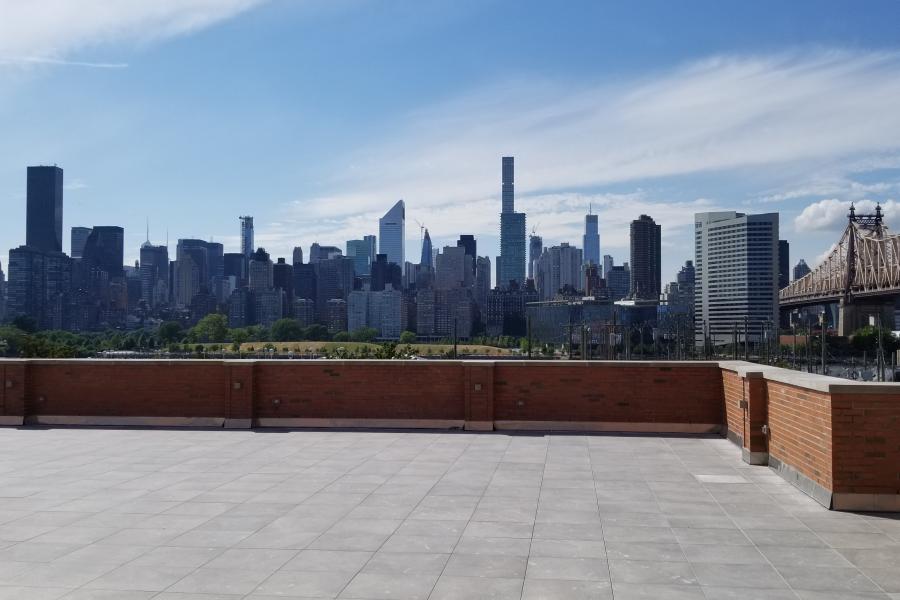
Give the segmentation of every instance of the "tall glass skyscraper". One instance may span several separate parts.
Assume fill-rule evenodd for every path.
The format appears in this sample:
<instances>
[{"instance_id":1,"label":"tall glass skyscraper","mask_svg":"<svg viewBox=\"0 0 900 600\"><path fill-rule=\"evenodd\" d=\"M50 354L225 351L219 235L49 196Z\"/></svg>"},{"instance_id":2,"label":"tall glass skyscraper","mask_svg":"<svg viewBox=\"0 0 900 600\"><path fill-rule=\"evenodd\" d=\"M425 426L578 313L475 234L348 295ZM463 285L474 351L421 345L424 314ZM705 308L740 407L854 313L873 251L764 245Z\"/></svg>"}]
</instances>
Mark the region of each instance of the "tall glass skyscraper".
<instances>
[{"instance_id":1,"label":"tall glass skyscraper","mask_svg":"<svg viewBox=\"0 0 900 600\"><path fill-rule=\"evenodd\" d=\"M633 298L658 300L661 292L661 228L649 215L641 215L631 223L630 232L631 281L630 292Z\"/></svg>"},{"instance_id":2,"label":"tall glass skyscraper","mask_svg":"<svg viewBox=\"0 0 900 600\"><path fill-rule=\"evenodd\" d=\"M500 259L498 263L498 278L497 285L504 289L512 282L524 285L526 272L526 214L515 212L514 199L514 157L502 157L502 209L500 223Z\"/></svg>"},{"instance_id":3,"label":"tall glass skyscraper","mask_svg":"<svg viewBox=\"0 0 900 600\"><path fill-rule=\"evenodd\" d=\"M56 166L32 166L27 168L27 203L26 226L26 245L43 252L62 252L63 194L63 169Z\"/></svg>"},{"instance_id":4,"label":"tall glass skyscraper","mask_svg":"<svg viewBox=\"0 0 900 600\"><path fill-rule=\"evenodd\" d=\"M253 255L254 249L254 231L253 216L242 216L238 218L241 222L241 251L248 259Z\"/></svg>"},{"instance_id":5,"label":"tall glass skyscraper","mask_svg":"<svg viewBox=\"0 0 900 600\"><path fill-rule=\"evenodd\" d=\"M370 266L375 257L371 252L371 245L366 239L358 239L356 240L348 240L346 243L346 256L353 259L355 276L370 275Z\"/></svg>"},{"instance_id":6,"label":"tall glass skyscraper","mask_svg":"<svg viewBox=\"0 0 900 600\"><path fill-rule=\"evenodd\" d=\"M405 203L401 198L379 221L379 254L386 254L388 262L403 266L405 258Z\"/></svg>"},{"instance_id":7,"label":"tall glass skyscraper","mask_svg":"<svg viewBox=\"0 0 900 600\"><path fill-rule=\"evenodd\" d=\"M70 256L73 258L82 258L84 249L88 238L91 233L92 229L87 227L71 227L70 246Z\"/></svg>"},{"instance_id":8,"label":"tall glass skyscraper","mask_svg":"<svg viewBox=\"0 0 900 600\"><path fill-rule=\"evenodd\" d=\"M598 224L598 215L590 213L585 216L585 231L583 237L583 256L584 264L589 264L600 265L600 242Z\"/></svg>"},{"instance_id":9,"label":"tall glass skyscraper","mask_svg":"<svg viewBox=\"0 0 900 600\"><path fill-rule=\"evenodd\" d=\"M432 243L429 232L425 228L420 259L420 266L434 269L433 250Z\"/></svg>"}]
</instances>

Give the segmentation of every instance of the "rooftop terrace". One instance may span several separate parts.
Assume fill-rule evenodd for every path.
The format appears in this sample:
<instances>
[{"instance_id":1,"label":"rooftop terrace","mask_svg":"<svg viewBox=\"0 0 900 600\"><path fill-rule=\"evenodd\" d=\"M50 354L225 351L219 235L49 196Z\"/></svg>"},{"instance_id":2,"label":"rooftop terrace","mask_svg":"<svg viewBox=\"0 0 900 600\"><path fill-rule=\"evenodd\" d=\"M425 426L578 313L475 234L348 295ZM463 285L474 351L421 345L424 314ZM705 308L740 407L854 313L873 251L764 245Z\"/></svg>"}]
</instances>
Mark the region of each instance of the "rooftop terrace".
<instances>
[{"instance_id":1,"label":"rooftop terrace","mask_svg":"<svg viewBox=\"0 0 900 600\"><path fill-rule=\"evenodd\" d=\"M192 600L288 598L447 599L475 598L758 599L900 599L900 520L890 514L868 515L830 511L767 468L746 464L741 449L720 436L590 434L586 435L389 431L98 429L0 428L0 599L141 599Z\"/></svg>"}]
</instances>

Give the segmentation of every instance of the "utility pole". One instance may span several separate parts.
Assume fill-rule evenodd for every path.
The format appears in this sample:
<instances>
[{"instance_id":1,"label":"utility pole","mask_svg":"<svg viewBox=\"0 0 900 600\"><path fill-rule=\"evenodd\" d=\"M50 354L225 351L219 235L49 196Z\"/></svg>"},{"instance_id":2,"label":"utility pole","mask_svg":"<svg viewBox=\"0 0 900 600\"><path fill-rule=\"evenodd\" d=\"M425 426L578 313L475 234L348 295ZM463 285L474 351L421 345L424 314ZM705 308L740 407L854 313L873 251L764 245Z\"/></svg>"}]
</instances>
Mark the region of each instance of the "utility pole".
<instances>
[{"instance_id":1,"label":"utility pole","mask_svg":"<svg viewBox=\"0 0 900 600\"><path fill-rule=\"evenodd\" d=\"M820 316L821 330L821 367L823 375L827 374L826 369L826 314L824 309Z\"/></svg>"},{"instance_id":2,"label":"utility pole","mask_svg":"<svg viewBox=\"0 0 900 600\"><path fill-rule=\"evenodd\" d=\"M454 359L458 359L458 347L457 324L457 319L455 316L454 321L454 347L453 351Z\"/></svg>"},{"instance_id":3,"label":"utility pole","mask_svg":"<svg viewBox=\"0 0 900 600\"><path fill-rule=\"evenodd\" d=\"M749 321L748 317L744 317L744 360L749 362L749 337L748 333Z\"/></svg>"},{"instance_id":4,"label":"utility pole","mask_svg":"<svg viewBox=\"0 0 900 600\"><path fill-rule=\"evenodd\" d=\"M528 359L531 360L532 358L532 345L533 341L532 336L532 322L531 317L529 314L527 317L527 324L528 348L527 346L528 354Z\"/></svg>"}]
</instances>

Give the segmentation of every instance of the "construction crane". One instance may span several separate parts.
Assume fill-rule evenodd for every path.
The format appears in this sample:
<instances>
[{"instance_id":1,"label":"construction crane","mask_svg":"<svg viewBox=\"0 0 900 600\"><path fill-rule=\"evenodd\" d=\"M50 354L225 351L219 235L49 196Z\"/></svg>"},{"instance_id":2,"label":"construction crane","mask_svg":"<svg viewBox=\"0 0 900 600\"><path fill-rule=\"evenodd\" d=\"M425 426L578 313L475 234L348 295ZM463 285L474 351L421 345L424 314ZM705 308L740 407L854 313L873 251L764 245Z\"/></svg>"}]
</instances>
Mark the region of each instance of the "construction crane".
<instances>
[{"instance_id":1,"label":"construction crane","mask_svg":"<svg viewBox=\"0 0 900 600\"><path fill-rule=\"evenodd\" d=\"M422 244L424 239L424 235L425 225L421 222L415 219L414 220L416 223L420 228L420 245Z\"/></svg>"}]
</instances>

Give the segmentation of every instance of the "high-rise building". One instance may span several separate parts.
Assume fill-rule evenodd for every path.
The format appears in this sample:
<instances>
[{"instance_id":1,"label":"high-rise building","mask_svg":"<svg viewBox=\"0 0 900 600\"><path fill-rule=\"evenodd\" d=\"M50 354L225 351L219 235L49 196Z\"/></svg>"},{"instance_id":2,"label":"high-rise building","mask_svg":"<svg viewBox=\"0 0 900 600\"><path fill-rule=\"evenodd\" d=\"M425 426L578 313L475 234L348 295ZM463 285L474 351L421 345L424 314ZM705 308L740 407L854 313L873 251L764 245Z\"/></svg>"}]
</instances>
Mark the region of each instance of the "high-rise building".
<instances>
[{"instance_id":1,"label":"high-rise building","mask_svg":"<svg viewBox=\"0 0 900 600\"><path fill-rule=\"evenodd\" d=\"M293 248L292 259L292 264L303 264L303 250L301 246L296 246Z\"/></svg>"},{"instance_id":2,"label":"high-rise building","mask_svg":"<svg viewBox=\"0 0 900 600\"><path fill-rule=\"evenodd\" d=\"M537 264L535 282L541 300L551 300L561 293L571 294L576 291L582 290L582 273L583 255L582 250L567 243L563 243L558 246L546 248Z\"/></svg>"},{"instance_id":3,"label":"high-rise building","mask_svg":"<svg viewBox=\"0 0 900 600\"><path fill-rule=\"evenodd\" d=\"M514 157L502 157L502 211L500 217L500 260L498 266L499 276L497 286L506 287L514 282L519 285L524 283L526 276L526 214L515 212L514 197Z\"/></svg>"},{"instance_id":4,"label":"high-rise building","mask_svg":"<svg viewBox=\"0 0 900 600\"><path fill-rule=\"evenodd\" d=\"M765 324L778 324L778 261L779 219L777 213L751 215L729 211L695 213L695 323L697 344L704 344L704 330L715 344L731 343L735 329L742 333L747 329L750 341L758 340Z\"/></svg>"},{"instance_id":5,"label":"high-rise building","mask_svg":"<svg viewBox=\"0 0 900 600\"><path fill-rule=\"evenodd\" d=\"M612 301L618 301L628 296L630 286L631 276L629 265L626 263L623 265L611 265L606 272L605 280L609 296Z\"/></svg>"},{"instance_id":6,"label":"high-rise building","mask_svg":"<svg viewBox=\"0 0 900 600\"><path fill-rule=\"evenodd\" d=\"M83 250L82 260L94 267L106 271L111 279L124 277L124 228L117 226L95 226L88 237Z\"/></svg>"},{"instance_id":7,"label":"high-rise building","mask_svg":"<svg viewBox=\"0 0 900 600\"><path fill-rule=\"evenodd\" d=\"M790 282L790 246L788 240L779 240L778 245L778 263L779 267L778 276L778 286L780 290L788 286Z\"/></svg>"},{"instance_id":8,"label":"high-rise building","mask_svg":"<svg viewBox=\"0 0 900 600\"><path fill-rule=\"evenodd\" d=\"M259 248L253 254L249 262L249 288L254 291L262 291L274 288L274 273L273 264L268 253L263 248Z\"/></svg>"},{"instance_id":9,"label":"high-rise building","mask_svg":"<svg viewBox=\"0 0 900 600\"><path fill-rule=\"evenodd\" d=\"M323 246L315 242L311 246L309 260L310 263L316 263L338 257L343 255L340 248L333 246Z\"/></svg>"},{"instance_id":10,"label":"high-rise building","mask_svg":"<svg viewBox=\"0 0 900 600\"><path fill-rule=\"evenodd\" d=\"M477 305L482 312L486 304L487 298L491 288L491 265L489 257L478 257L476 260L476 270L474 292L474 298Z\"/></svg>"},{"instance_id":11,"label":"high-rise building","mask_svg":"<svg viewBox=\"0 0 900 600\"><path fill-rule=\"evenodd\" d=\"M601 275L605 280L607 276L611 270L614 264L614 258L610 255L604 255L602 261L603 259L603 269Z\"/></svg>"},{"instance_id":12,"label":"high-rise building","mask_svg":"<svg viewBox=\"0 0 900 600\"><path fill-rule=\"evenodd\" d=\"M477 242L474 235L464 234L459 237L456 246L465 248L465 254L470 257L473 276L474 278L475 270L475 262L477 258Z\"/></svg>"},{"instance_id":13,"label":"high-rise building","mask_svg":"<svg viewBox=\"0 0 900 600\"><path fill-rule=\"evenodd\" d=\"M405 260L405 203L401 198L379 221L379 254L386 254L389 262L402 266Z\"/></svg>"},{"instance_id":14,"label":"high-rise building","mask_svg":"<svg viewBox=\"0 0 900 600\"><path fill-rule=\"evenodd\" d=\"M177 306L185 308L189 307L194 296L201 293L209 293L210 269L210 255L208 242L198 239L179 239L177 245L173 287L174 301Z\"/></svg>"},{"instance_id":15,"label":"high-rise building","mask_svg":"<svg viewBox=\"0 0 900 600\"><path fill-rule=\"evenodd\" d=\"M435 271L435 288L440 289L446 289L462 287L472 287L474 278L471 265L472 257L468 255L465 248L461 246L452 247L447 245L438 256Z\"/></svg>"},{"instance_id":16,"label":"high-rise building","mask_svg":"<svg viewBox=\"0 0 900 600\"><path fill-rule=\"evenodd\" d=\"M399 265L389 262L387 255L379 253L373 263L371 268L370 287L371 291L381 291L389 287L396 289L401 289L402 285L402 271Z\"/></svg>"},{"instance_id":17,"label":"high-rise building","mask_svg":"<svg viewBox=\"0 0 900 600\"><path fill-rule=\"evenodd\" d=\"M56 166L32 166L27 168L26 245L42 252L62 252L63 200L63 169Z\"/></svg>"},{"instance_id":18,"label":"high-rise building","mask_svg":"<svg viewBox=\"0 0 900 600\"><path fill-rule=\"evenodd\" d=\"M225 253L223 256L223 277L234 277L236 282L237 287L247 286L248 276L248 268L249 258L242 253Z\"/></svg>"},{"instance_id":19,"label":"high-rise building","mask_svg":"<svg viewBox=\"0 0 900 600\"><path fill-rule=\"evenodd\" d=\"M425 228L423 239L419 266L424 270L430 271L434 269L435 258L434 258L432 242L428 230Z\"/></svg>"},{"instance_id":20,"label":"high-rise building","mask_svg":"<svg viewBox=\"0 0 900 600\"><path fill-rule=\"evenodd\" d=\"M292 264L287 264L285 258L278 258L277 263L273 265L273 284L276 289L281 291L284 296L283 308L285 317L291 316L293 308L294 298L294 277L293 272L294 268Z\"/></svg>"},{"instance_id":21,"label":"high-rise building","mask_svg":"<svg viewBox=\"0 0 900 600\"><path fill-rule=\"evenodd\" d=\"M804 259L800 259L793 269L793 279L796 280L801 278L810 273L811 271L810 267L807 264Z\"/></svg>"},{"instance_id":22,"label":"high-rise building","mask_svg":"<svg viewBox=\"0 0 900 600\"><path fill-rule=\"evenodd\" d=\"M72 268L72 259L61 252L43 252L30 246L21 246L9 251L9 280L7 290L7 317L11 319L21 315L32 318L38 327L44 329L60 329L67 328L66 310L69 306L69 296L71 292Z\"/></svg>"},{"instance_id":23,"label":"high-rise building","mask_svg":"<svg viewBox=\"0 0 900 600\"><path fill-rule=\"evenodd\" d=\"M598 215L590 213L585 216L585 229L583 237L583 259L585 264L600 265L600 243L598 223Z\"/></svg>"},{"instance_id":24,"label":"high-rise building","mask_svg":"<svg viewBox=\"0 0 900 600\"><path fill-rule=\"evenodd\" d=\"M5 320L6 312L6 285L5 276L2 267L2 262L0 262L0 324Z\"/></svg>"},{"instance_id":25,"label":"high-rise building","mask_svg":"<svg viewBox=\"0 0 900 600\"><path fill-rule=\"evenodd\" d=\"M254 252L254 225L252 216L241 216L239 219L241 224L240 233L241 252L249 259Z\"/></svg>"},{"instance_id":26,"label":"high-rise building","mask_svg":"<svg viewBox=\"0 0 900 600\"><path fill-rule=\"evenodd\" d=\"M371 250L371 243L365 239L360 239L356 240L348 240L346 243L346 256L353 259L355 274L359 276L369 275L371 270L371 263L374 259L374 255L370 254Z\"/></svg>"},{"instance_id":27,"label":"high-rise building","mask_svg":"<svg viewBox=\"0 0 900 600\"><path fill-rule=\"evenodd\" d=\"M155 246L148 240L140 247L140 275L141 289L140 298L148 309L153 309L168 302L168 249L165 245Z\"/></svg>"},{"instance_id":28,"label":"high-rise building","mask_svg":"<svg viewBox=\"0 0 900 600\"><path fill-rule=\"evenodd\" d=\"M316 297L317 282L315 265L307 263L305 264L299 263L294 265L293 273L294 275L294 292L295 298L315 301Z\"/></svg>"},{"instance_id":29,"label":"high-rise building","mask_svg":"<svg viewBox=\"0 0 900 600\"><path fill-rule=\"evenodd\" d=\"M70 256L73 258L82 258L85 246L92 229L87 227L71 227L70 244Z\"/></svg>"},{"instance_id":30,"label":"high-rise building","mask_svg":"<svg viewBox=\"0 0 900 600\"><path fill-rule=\"evenodd\" d=\"M631 262L630 261L631 275L630 293L632 298L658 300L661 292L661 228L649 215L642 215L632 222L630 232Z\"/></svg>"},{"instance_id":31,"label":"high-rise building","mask_svg":"<svg viewBox=\"0 0 900 600\"><path fill-rule=\"evenodd\" d=\"M529 239L528 271L527 275L529 279L534 279L535 275L534 271L536 262L539 260L543 252L543 244L542 237L537 235L532 234Z\"/></svg>"}]
</instances>

